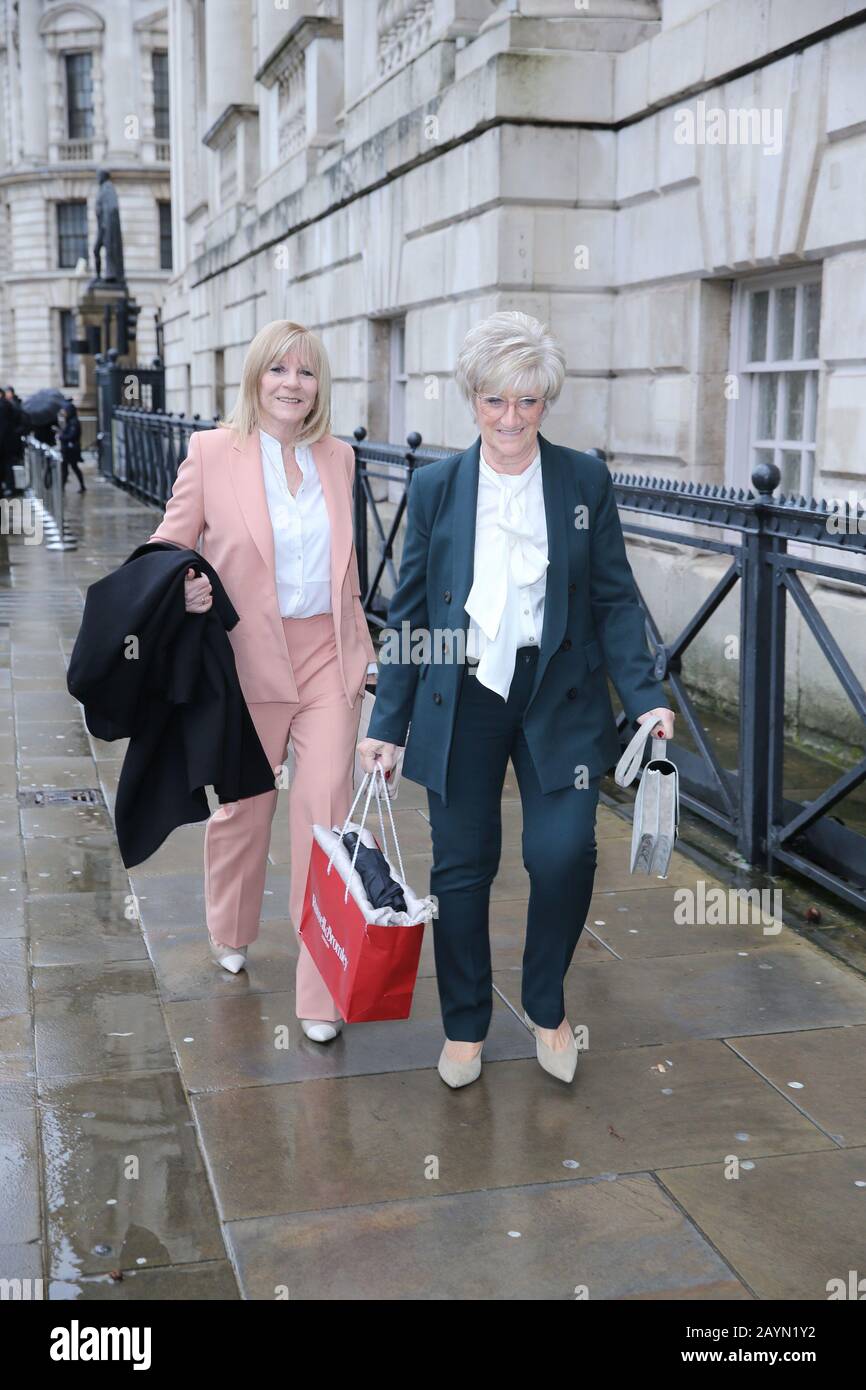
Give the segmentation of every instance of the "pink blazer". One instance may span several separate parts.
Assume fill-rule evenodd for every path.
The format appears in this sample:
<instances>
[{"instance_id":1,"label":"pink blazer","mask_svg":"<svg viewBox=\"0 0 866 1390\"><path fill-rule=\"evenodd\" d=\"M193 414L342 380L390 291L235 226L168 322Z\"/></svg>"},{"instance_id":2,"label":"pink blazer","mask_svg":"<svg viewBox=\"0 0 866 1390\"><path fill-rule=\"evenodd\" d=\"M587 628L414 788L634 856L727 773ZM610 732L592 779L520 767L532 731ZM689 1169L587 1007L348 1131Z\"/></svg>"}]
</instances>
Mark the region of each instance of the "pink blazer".
<instances>
[{"instance_id":1,"label":"pink blazer","mask_svg":"<svg viewBox=\"0 0 866 1390\"><path fill-rule=\"evenodd\" d=\"M259 435L256 429L243 444L230 429L217 428L192 433L187 457L181 462L163 520L148 541L170 541L196 550L214 566L240 620L228 635L234 651L239 681L247 703L298 701L297 685L286 648L276 589L273 535L263 479ZM360 600L359 573L353 539L352 491L355 467L354 450L330 434L311 446L319 474L330 522L332 611L341 680L348 704L353 704L363 688L368 663L377 659Z\"/></svg>"}]
</instances>

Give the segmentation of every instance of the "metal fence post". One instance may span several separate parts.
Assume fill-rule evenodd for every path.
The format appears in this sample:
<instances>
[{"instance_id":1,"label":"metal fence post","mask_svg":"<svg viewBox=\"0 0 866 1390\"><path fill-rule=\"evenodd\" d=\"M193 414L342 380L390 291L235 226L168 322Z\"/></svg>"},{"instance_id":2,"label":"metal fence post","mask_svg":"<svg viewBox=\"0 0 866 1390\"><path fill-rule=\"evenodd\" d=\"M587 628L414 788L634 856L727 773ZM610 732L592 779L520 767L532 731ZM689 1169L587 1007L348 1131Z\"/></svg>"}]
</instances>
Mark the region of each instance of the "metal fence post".
<instances>
[{"instance_id":1,"label":"metal fence post","mask_svg":"<svg viewBox=\"0 0 866 1390\"><path fill-rule=\"evenodd\" d=\"M744 534L741 607L739 708L741 721L738 781L738 824L737 845L739 853L754 866L766 866L769 797L769 780L767 774L767 751L773 739L780 736L784 708L774 709L772 674L773 647L781 640L784 651L784 629L775 616L775 575L765 556L779 547L779 540L767 530L766 506L780 480L780 471L773 463L756 466L751 478L758 496L754 506L755 527Z\"/></svg>"},{"instance_id":2,"label":"metal fence post","mask_svg":"<svg viewBox=\"0 0 866 1390\"><path fill-rule=\"evenodd\" d=\"M26 466L27 484L42 515L43 533L47 539L45 548L50 551L65 551L77 549L77 539L66 525L64 517L64 495L62 479L62 457L60 451L37 440L29 435L26 441Z\"/></svg>"},{"instance_id":3,"label":"metal fence post","mask_svg":"<svg viewBox=\"0 0 866 1390\"><path fill-rule=\"evenodd\" d=\"M368 567L367 499L365 476L366 463L360 458L358 447L366 437L368 431L362 426L358 426L354 431L356 465L354 495L354 535L362 600L362 604L366 607L367 592L369 580Z\"/></svg>"}]
</instances>

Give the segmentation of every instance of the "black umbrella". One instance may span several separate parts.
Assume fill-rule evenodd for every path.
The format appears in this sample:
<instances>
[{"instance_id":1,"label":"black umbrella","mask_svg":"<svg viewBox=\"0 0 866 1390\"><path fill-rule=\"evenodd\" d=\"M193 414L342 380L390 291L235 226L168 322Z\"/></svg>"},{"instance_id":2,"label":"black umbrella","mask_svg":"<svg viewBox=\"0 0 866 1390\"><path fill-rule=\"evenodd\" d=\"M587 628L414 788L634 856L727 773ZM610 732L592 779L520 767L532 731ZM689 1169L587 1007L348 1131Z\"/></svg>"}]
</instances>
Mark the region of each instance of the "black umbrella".
<instances>
[{"instance_id":1,"label":"black umbrella","mask_svg":"<svg viewBox=\"0 0 866 1390\"><path fill-rule=\"evenodd\" d=\"M32 426L37 427L51 425L57 422L58 412L66 407L66 399L62 392L54 388L43 388L26 399L23 403L22 408L28 416Z\"/></svg>"},{"instance_id":2,"label":"black umbrella","mask_svg":"<svg viewBox=\"0 0 866 1390\"><path fill-rule=\"evenodd\" d=\"M387 861L380 849L368 847L363 842L358 846L355 867L360 877L370 904L374 908L389 906L396 911L407 911L405 900L399 884L392 878ZM357 837L356 832L347 832L342 841L350 853L354 853Z\"/></svg>"}]
</instances>

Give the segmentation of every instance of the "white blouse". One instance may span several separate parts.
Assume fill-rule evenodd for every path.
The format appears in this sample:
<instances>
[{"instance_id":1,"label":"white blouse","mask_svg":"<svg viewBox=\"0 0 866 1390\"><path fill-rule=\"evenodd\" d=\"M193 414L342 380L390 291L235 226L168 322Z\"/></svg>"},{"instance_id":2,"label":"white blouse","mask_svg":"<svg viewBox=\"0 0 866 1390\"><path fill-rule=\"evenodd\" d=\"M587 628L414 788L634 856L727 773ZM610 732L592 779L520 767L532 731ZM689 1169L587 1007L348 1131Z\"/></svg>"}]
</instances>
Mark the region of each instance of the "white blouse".
<instances>
[{"instance_id":1,"label":"white blouse","mask_svg":"<svg viewBox=\"0 0 866 1390\"><path fill-rule=\"evenodd\" d=\"M330 521L321 482L311 448L306 445L295 446L295 457L303 477L297 492L293 497L288 485L279 440L260 429L262 469L268 508L273 530L276 586L281 617L309 617L332 612L330 547ZM367 668L368 675L377 671L377 664L371 661Z\"/></svg>"},{"instance_id":2,"label":"white blouse","mask_svg":"<svg viewBox=\"0 0 866 1390\"><path fill-rule=\"evenodd\" d=\"M273 529L277 596L281 617L306 617L331 612L330 523L321 483L311 449L303 444L295 447L295 456L303 478L295 496L290 491L284 468L280 441L260 428L263 474L268 508Z\"/></svg>"},{"instance_id":3,"label":"white blouse","mask_svg":"<svg viewBox=\"0 0 866 1390\"><path fill-rule=\"evenodd\" d=\"M539 450L530 466L517 476L500 473L490 467L480 452L473 581L465 606L470 618L467 640L467 656L478 661L476 678L507 701L519 646L539 645L542 634L548 560L548 541Z\"/></svg>"}]
</instances>

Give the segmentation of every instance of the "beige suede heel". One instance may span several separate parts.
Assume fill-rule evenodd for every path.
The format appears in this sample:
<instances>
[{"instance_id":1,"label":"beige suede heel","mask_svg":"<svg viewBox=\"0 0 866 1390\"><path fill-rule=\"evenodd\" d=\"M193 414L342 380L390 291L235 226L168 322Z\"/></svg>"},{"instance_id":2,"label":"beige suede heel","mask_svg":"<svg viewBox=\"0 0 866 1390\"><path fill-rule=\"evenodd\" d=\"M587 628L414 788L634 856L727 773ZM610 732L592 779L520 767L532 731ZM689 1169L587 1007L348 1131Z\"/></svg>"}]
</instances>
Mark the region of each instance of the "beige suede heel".
<instances>
[{"instance_id":1,"label":"beige suede heel","mask_svg":"<svg viewBox=\"0 0 866 1390\"><path fill-rule=\"evenodd\" d=\"M537 1058L541 1067L558 1079L568 1083L572 1081L575 1074L579 1054L575 1039L572 1033L570 1045L561 1051L552 1050L538 1035L537 1027L524 1011L524 1020L536 1039Z\"/></svg>"},{"instance_id":2,"label":"beige suede heel","mask_svg":"<svg viewBox=\"0 0 866 1390\"><path fill-rule=\"evenodd\" d=\"M482 1060L480 1050L477 1056L466 1062L459 1062L447 1057L444 1044L437 1068L440 1076L451 1088L458 1088L464 1086L478 1079L482 1068Z\"/></svg>"}]
</instances>

